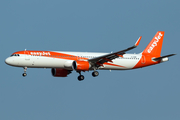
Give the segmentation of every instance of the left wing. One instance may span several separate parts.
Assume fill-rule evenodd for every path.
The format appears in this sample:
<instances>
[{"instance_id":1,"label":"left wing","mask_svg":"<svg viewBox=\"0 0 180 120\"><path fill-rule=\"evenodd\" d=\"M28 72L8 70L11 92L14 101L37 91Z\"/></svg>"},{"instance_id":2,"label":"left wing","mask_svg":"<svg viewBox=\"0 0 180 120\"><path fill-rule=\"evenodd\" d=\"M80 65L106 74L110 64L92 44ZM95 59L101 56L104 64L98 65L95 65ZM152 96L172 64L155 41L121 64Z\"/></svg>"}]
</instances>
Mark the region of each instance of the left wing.
<instances>
[{"instance_id":1,"label":"left wing","mask_svg":"<svg viewBox=\"0 0 180 120\"><path fill-rule=\"evenodd\" d=\"M128 48L117 52L111 53L101 56L90 59L87 60L91 63L91 65L94 67L98 67L103 66L103 63L108 62L112 62L112 60L118 58L119 57L123 57L123 56L125 53L126 52L137 47L139 44L142 37L143 36L140 36L134 46Z\"/></svg>"}]
</instances>

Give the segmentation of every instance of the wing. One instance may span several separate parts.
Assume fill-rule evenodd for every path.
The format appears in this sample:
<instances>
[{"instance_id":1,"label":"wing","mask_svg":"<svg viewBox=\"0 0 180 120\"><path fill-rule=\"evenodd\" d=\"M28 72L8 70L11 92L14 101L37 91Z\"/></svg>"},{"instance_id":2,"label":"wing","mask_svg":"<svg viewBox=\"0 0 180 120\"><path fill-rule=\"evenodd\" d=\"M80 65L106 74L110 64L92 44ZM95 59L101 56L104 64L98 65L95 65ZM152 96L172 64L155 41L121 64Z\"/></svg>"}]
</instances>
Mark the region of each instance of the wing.
<instances>
[{"instance_id":1,"label":"wing","mask_svg":"<svg viewBox=\"0 0 180 120\"><path fill-rule=\"evenodd\" d=\"M123 57L123 56L125 53L126 52L137 47L139 44L142 36L140 36L134 46L128 48L117 52L111 53L101 56L90 59L87 60L91 63L91 65L94 67L98 67L103 66L103 63L108 62L112 62L112 60L118 58L119 57Z\"/></svg>"}]
</instances>

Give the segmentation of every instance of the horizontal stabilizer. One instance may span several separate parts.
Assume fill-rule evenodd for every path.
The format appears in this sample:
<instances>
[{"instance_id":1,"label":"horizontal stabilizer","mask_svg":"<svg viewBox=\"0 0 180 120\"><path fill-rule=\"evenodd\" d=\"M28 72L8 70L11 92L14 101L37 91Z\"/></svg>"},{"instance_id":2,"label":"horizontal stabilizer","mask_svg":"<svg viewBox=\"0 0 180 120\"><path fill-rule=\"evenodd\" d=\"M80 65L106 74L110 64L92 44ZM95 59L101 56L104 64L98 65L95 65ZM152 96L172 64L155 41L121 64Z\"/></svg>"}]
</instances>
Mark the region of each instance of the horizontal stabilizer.
<instances>
[{"instance_id":1,"label":"horizontal stabilizer","mask_svg":"<svg viewBox=\"0 0 180 120\"><path fill-rule=\"evenodd\" d=\"M155 61L158 61L163 59L164 58L176 55L177 54L172 54L168 55L156 58L152 59Z\"/></svg>"}]
</instances>

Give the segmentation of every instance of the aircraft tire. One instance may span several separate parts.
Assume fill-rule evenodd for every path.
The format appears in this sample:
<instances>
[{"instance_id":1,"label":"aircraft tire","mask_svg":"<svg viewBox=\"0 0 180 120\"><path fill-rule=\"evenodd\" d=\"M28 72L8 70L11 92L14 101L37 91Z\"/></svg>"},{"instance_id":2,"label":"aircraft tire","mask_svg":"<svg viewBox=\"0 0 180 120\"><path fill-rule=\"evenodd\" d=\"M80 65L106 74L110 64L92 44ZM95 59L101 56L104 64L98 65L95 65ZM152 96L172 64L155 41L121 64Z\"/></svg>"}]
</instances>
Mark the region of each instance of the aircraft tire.
<instances>
[{"instance_id":1,"label":"aircraft tire","mask_svg":"<svg viewBox=\"0 0 180 120\"><path fill-rule=\"evenodd\" d=\"M25 73L22 74L23 78L24 77L28 75Z\"/></svg>"},{"instance_id":2,"label":"aircraft tire","mask_svg":"<svg viewBox=\"0 0 180 120\"><path fill-rule=\"evenodd\" d=\"M92 76L95 77L99 75L99 72L98 71L94 71L93 73L92 71Z\"/></svg>"},{"instance_id":3,"label":"aircraft tire","mask_svg":"<svg viewBox=\"0 0 180 120\"><path fill-rule=\"evenodd\" d=\"M81 76L78 76L78 80L80 81L84 80L84 76L83 75L79 75Z\"/></svg>"}]
</instances>

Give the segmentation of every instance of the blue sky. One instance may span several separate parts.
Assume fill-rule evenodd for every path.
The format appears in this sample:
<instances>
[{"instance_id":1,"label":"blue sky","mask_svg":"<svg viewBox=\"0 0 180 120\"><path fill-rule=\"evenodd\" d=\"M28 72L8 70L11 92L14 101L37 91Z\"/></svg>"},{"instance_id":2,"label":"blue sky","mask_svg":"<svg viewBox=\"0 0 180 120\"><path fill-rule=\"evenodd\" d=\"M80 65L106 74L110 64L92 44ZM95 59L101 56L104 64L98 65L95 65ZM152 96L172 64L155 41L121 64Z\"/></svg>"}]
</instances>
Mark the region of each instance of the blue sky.
<instances>
[{"instance_id":1,"label":"blue sky","mask_svg":"<svg viewBox=\"0 0 180 120\"><path fill-rule=\"evenodd\" d=\"M5 120L37 120L41 119L46 120L73 120L71 119L80 120L111 120L145 120L179 120L180 116L180 74L179 51L180 15L179 0L153 0L149 1L139 0L134 1L132 0L93 0L89 1L85 0L50 0L33 0L29 1L19 0L15 1L1 1L0 4L0 55L1 76L0 83L0 119ZM162 55L176 53L177 55L170 58L170 61L154 66L134 70L124 71L99 71L100 75L94 79L91 75L91 72L84 72L85 80L80 83L77 79L78 74L75 71L66 78L56 78L51 76L50 69L27 69L27 77L22 78L23 69L9 66L4 63L4 60L14 52L25 49L32 50L78 51L93 52L108 52L121 50L131 46L135 43L139 36L143 36L139 47L129 52L132 53L138 53L142 51L151 40L157 31L165 31L164 41L162 51Z\"/></svg>"}]
</instances>

